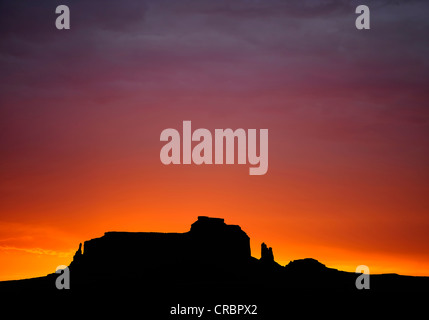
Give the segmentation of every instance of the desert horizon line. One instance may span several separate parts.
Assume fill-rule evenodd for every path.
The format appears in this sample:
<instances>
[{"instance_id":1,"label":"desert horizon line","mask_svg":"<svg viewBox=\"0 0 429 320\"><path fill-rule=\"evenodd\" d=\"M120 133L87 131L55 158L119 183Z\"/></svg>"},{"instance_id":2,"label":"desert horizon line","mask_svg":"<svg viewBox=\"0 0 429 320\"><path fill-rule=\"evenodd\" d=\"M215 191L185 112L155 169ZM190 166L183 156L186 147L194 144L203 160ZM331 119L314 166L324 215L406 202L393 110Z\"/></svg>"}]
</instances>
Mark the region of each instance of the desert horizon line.
<instances>
[{"instance_id":1,"label":"desert horizon line","mask_svg":"<svg viewBox=\"0 0 429 320\"><path fill-rule=\"evenodd\" d=\"M85 252L85 243L95 239L99 239L112 234L160 234L164 235L175 234L177 235L189 233L190 230L183 232L144 231L135 231L113 230L108 230L103 233L103 235L86 240L80 243L78 251L80 251L83 255ZM292 262L309 259L317 261L327 268L350 273L357 273L354 269L361 265L356 265L356 267L348 265L350 268L345 267L346 265L342 264L329 266L323 263L323 261L318 258L308 257L298 258L287 260L282 259L276 260L273 255L272 260L281 267L285 267ZM39 248L20 248L16 247L0 246L0 249L17 250L21 250L30 253L55 255L58 253L54 250ZM429 277L429 275L425 275L405 274L392 271L386 272L371 272L370 275L387 275L391 274L416 277ZM0 282L24 280L43 277L52 273L47 273L44 275L0 280ZM196 220L205 219L217 220L224 223L225 218L198 215ZM266 242L262 242L259 246L261 249L261 257L258 258L252 254L253 249L249 252L251 257L260 260L264 254L262 253L264 245L267 250ZM250 244L250 238L240 225L236 224L227 225L229 226L238 227L249 239L249 246ZM72 248L67 251L67 255L60 253L63 257L69 256L72 257L75 251ZM272 254L273 254L275 247L268 247ZM55 272L53 267L53 274ZM68 265L72 262L71 260ZM351 269L353 270L346 270Z\"/></svg>"}]
</instances>

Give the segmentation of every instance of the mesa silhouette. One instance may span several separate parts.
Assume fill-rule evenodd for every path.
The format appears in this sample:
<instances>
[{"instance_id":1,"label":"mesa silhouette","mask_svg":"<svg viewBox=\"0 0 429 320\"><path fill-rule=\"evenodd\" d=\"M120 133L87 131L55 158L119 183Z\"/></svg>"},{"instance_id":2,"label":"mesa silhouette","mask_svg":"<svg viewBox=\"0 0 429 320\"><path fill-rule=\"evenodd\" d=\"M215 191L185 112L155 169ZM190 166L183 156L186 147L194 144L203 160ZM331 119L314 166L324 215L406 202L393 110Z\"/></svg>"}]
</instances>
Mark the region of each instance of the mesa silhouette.
<instances>
[{"instance_id":1,"label":"mesa silhouette","mask_svg":"<svg viewBox=\"0 0 429 320\"><path fill-rule=\"evenodd\" d=\"M278 265L274 258L273 250L264 243L261 244L261 259L251 257L249 236L237 225L226 225L224 219L199 216L197 221L191 225L190 231L183 233L131 232L106 232L102 237L89 240L80 245L69 267L70 273L70 290L56 290L55 281L59 275L54 273L41 278L0 282L0 291L47 291L60 293L69 292L99 292L117 294L125 294L143 290L153 296L162 295L165 301L177 302L177 297L186 294L192 297L211 296L230 294L236 296L259 297L271 292L302 292L328 290L345 292L428 291L429 277L402 276L394 274L370 275L370 290L358 290L355 285L358 274L336 270L328 267L314 259L309 258L292 261L285 266Z\"/></svg>"}]
</instances>

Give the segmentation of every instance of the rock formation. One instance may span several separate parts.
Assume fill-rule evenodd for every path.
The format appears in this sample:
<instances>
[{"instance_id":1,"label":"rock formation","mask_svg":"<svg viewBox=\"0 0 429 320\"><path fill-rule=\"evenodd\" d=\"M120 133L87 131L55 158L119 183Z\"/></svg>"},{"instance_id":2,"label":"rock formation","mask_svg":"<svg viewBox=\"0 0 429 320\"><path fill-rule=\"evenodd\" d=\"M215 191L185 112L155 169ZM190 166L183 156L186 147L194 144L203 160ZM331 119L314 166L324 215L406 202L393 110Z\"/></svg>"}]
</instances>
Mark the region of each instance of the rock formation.
<instances>
[{"instance_id":1,"label":"rock formation","mask_svg":"<svg viewBox=\"0 0 429 320\"><path fill-rule=\"evenodd\" d=\"M204 301L217 301L226 294L231 294L232 300L248 295L248 301L254 301L254 296L265 297L270 293L299 292L306 292L310 290L333 290L343 292L356 292L356 273L340 271L327 267L315 259L308 258L292 261L284 267L275 262L272 249L262 242L260 260L251 257L249 236L238 226L225 224L223 219L200 216L188 232L179 233L129 232L106 232L102 237L86 241L80 245L70 265L71 291L77 294L105 294L117 297L125 296L130 299L137 299L137 305L145 301L147 307L157 302L169 307L176 305L186 292L194 299L207 299ZM371 275L371 292L383 291L404 292L429 291L429 277L416 277L393 275ZM66 290L57 290L56 283L59 274L55 273L43 277L16 281L0 282L0 290L8 294L12 291L19 293L28 292L35 293L52 291L58 294L67 294ZM92 296L85 301L93 303ZM156 315L161 310L158 305ZM208 293L213 297L207 300ZM282 296L282 301L289 301Z\"/></svg>"},{"instance_id":2,"label":"rock formation","mask_svg":"<svg viewBox=\"0 0 429 320\"><path fill-rule=\"evenodd\" d=\"M203 265L206 267L214 264L222 266L239 265L246 262L251 258L250 245L250 240L246 233L237 225L226 225L223 219L199 216L197 221L192 224L190 231L183 233L128 232L106 232L102 237L85 241L83 255L80 246L70 266L72 269L89 270L107 272L123 272L132 270L136 268L140 270L158 270L172 264L179 268L191 265L196 268Z\"/></svg>"},{"instance_id":3,"label":"rock formation","mask_svg":"<svg viewBox=\"0 0 429 320\"><path fill-rule=\"evenodd\" d=\"M274 262L274 258L272 249L270 246L269 249L265 243L262 243L261 246L261 262L268 263Z\"/></svg>"}]
</instances>

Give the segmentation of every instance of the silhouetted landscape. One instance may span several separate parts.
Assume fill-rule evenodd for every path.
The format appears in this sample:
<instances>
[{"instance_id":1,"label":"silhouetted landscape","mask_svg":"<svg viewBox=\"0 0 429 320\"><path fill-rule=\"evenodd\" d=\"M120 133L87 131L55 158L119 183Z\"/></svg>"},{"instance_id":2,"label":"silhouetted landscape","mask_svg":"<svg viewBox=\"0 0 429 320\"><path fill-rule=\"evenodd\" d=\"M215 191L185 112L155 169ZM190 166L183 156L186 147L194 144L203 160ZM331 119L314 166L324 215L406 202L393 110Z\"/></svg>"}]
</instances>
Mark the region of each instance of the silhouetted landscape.
<instances>
[{"instance_id":1,"label":"silhouetted landscape","mask_svg":"<svg viewBox=\"0 0 429 320\"><path fill-rule=\"evenodd\" d=\"M70 289L56 290L55 282L59 274L54 273L41 278L0 282L0 292L17 293L35 293L47 292L62 295L77 295L82 294L118 296L122 297L131 296L145 299L140 301L152 307L162 305L166 313L170 306L185 301L196 303L222 303L222 299L234 300L236 304L260 301L275 293L276 298L290 294L332 292L355 294L386 292L428 291L429 277L404 276L393 274L370 275L370 290L358 290L354 284L359 274L341 271L327 267L316 260L310 258L292 261L285 266L278 265L274 258L273 249L261 243L261 258L257 259L251 256L249 236L237 225L226 225L223 219L200 216L192 225L190 231L183 233L125 232L106 232L102 237L89 240L80 245L70 265Z\"/></svg>"}]
</instances>

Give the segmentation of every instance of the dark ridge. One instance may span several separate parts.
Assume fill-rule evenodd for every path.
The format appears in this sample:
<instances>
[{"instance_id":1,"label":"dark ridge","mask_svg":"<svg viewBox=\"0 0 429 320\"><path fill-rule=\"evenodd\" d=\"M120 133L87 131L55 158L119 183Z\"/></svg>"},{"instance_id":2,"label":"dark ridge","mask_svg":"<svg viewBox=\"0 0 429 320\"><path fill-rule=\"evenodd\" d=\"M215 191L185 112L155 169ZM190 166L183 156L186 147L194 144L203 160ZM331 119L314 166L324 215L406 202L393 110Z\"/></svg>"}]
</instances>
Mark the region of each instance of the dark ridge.
<instances>
[{"instance_id":1,"label":"dark ridge","mask_svg":"<svg viewBox=\"0 0 429 320\"><path fill-rule=\"evenodd\" d=\"M42 277L32 279L0 282L0 293L29 293L35 296L47 292L56 295L82 295L101 296L129 299L138 299L155 308L165 308L180 301L192 301L192 303L212 301L219 303L226 301L237 303L264 301L289 298L312 292L320 296L320 292L341 292L360 296L364 293L391 292L429 292L429 277L400 276L395 274L370 275L370 290L357 290L355 283L359 274L341 271L327 267L318 261L310 258L292 261L283 267L275 261L273 250L264 243L261 244L261 258L257 259L251 256L249 236L237 225L227 225L223 219L200 216L187 233L132 232L107 232L101 237L89 240L80 245L69 267L70 275L70 289L57 290L55 283L59 275L55 273Z\"/></svg>"}]
</instances>

